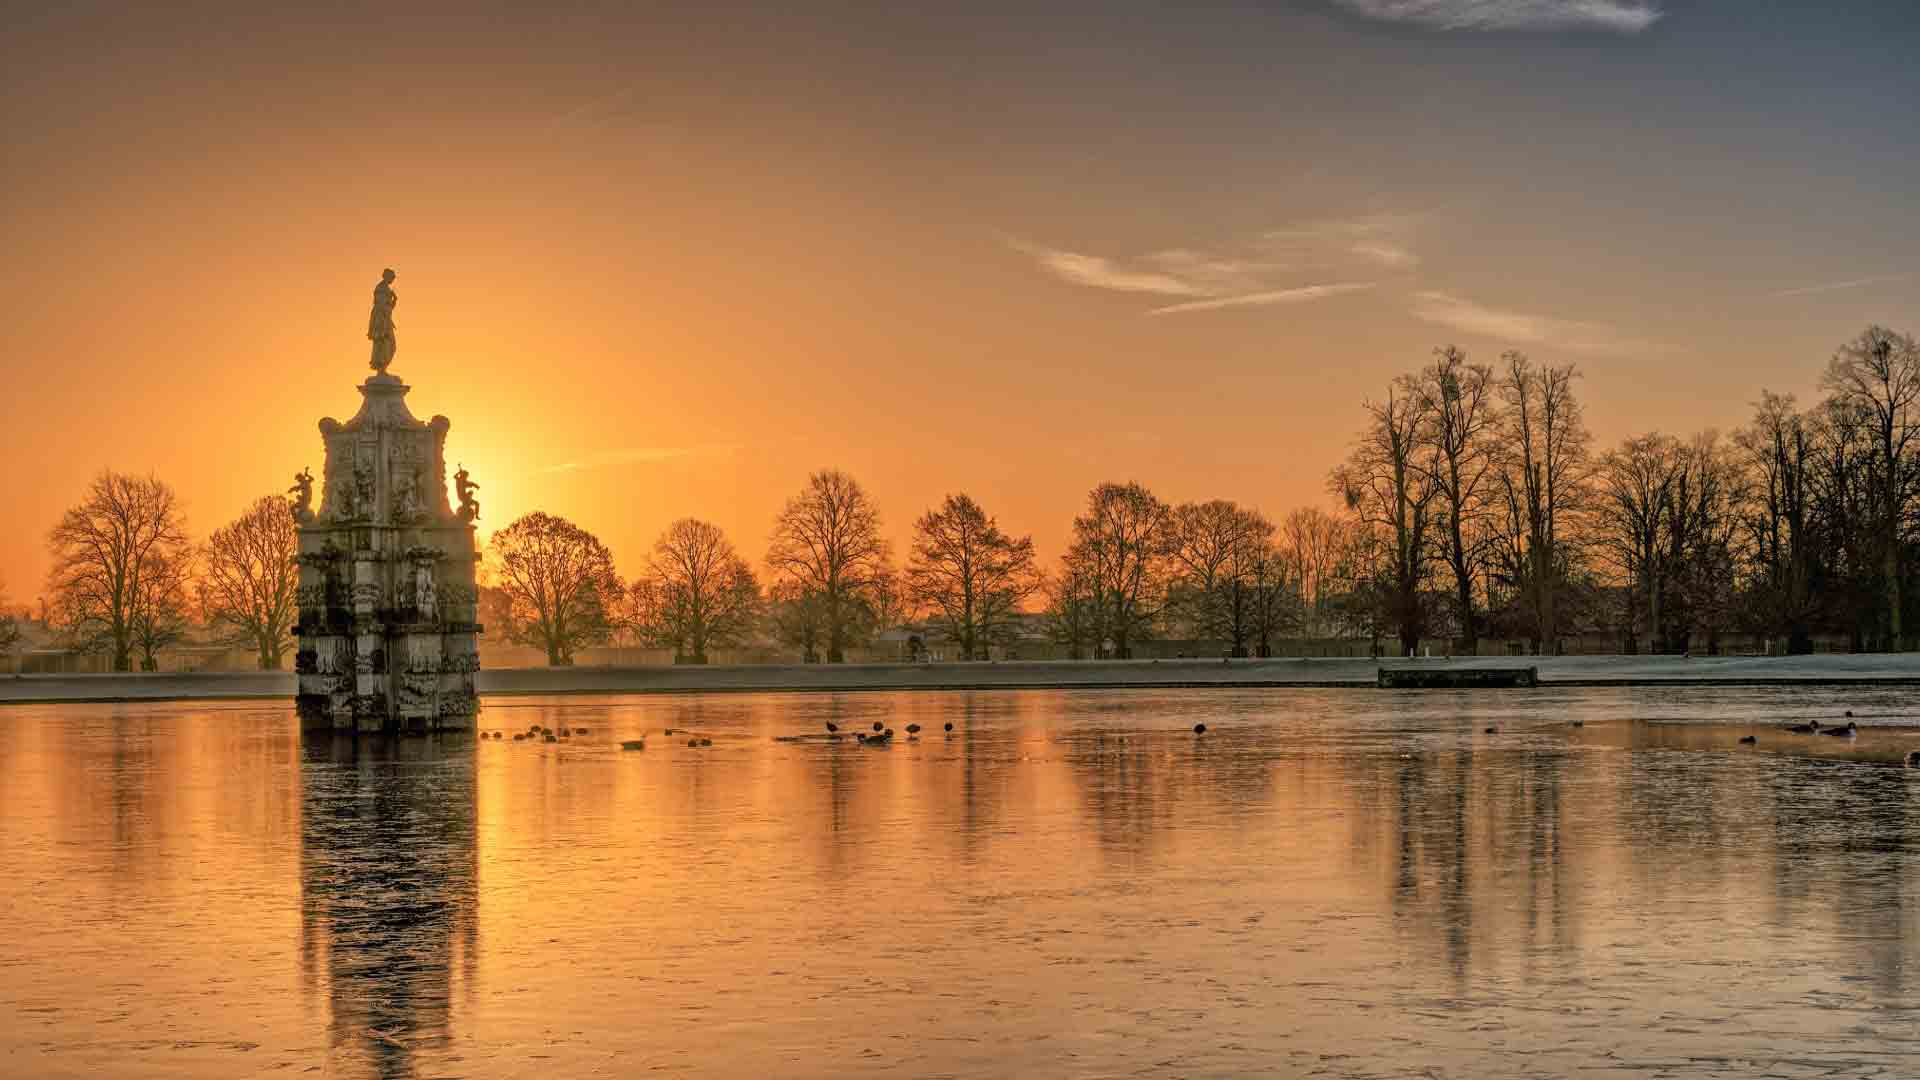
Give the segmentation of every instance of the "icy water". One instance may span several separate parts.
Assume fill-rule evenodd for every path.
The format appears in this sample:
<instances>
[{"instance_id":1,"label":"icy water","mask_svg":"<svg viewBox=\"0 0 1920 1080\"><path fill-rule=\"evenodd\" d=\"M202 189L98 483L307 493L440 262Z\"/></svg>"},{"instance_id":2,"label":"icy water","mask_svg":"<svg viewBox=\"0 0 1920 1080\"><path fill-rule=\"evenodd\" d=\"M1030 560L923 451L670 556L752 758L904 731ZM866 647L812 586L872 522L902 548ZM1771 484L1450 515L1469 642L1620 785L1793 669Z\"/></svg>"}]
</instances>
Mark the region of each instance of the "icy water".
<instances>
[{"instance_id":1,"label":"icy water","mask_svg":"<svg viewBox=\"0 0 1920 1080\"><path fill-rule=\"evenodd\" d=\"M725 1076L1911 1076L1920 1074L1920 772L1898 764L1920 743L1920 722L1904 719L1912 690L1545 690L1460 693L1284 690L716 696L491 702L483 728L588 727L565 744L421 738L388 744L300 740L288 708L226 705L21 707L0 715L0 1075L510 1077ZM889 748L773 738L878 721L901 733ZM1778 724L1849 710L1867 727L1857 740L1786 735ZM658 733L669 726L710 736L704 749Z\"/></svg>"}]
</instances>

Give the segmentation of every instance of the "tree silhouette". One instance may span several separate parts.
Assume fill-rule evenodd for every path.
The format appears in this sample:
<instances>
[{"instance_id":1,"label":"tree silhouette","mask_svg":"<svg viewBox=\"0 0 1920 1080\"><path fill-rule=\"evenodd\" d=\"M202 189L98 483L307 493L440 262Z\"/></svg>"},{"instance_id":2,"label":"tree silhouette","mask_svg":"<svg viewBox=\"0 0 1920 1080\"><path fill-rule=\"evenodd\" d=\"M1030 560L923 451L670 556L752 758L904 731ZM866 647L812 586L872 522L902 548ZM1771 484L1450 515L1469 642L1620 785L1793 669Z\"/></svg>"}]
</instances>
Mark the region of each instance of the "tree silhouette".
<instances>
[{"instance_id":1,"label":"tree silhouette","mask_svg":"<svg viewBox=\"0 0 1920 1080\"><path fill-rule=\"evenodd\" d=\"M254 649L261 670L279 669L298 610L297 530L286 498L270 496L258 499L240 517L213 532L205 545L198 595L202 614L209 625L224 628Z\"/></svg>"},{"instance_id":2,"label":"tree silhouette","mask_svg":"<svg viewBox=\"0 0 1920 1080\"><path fill-rule=\"evenodd\" d=\"M171 487L154 477L136 477L107 470L94 478L82 503L66 511L48 536L53 565L47 588L62 629L79 648L110 650L115 671L129 671L135 644L143 645L151 663L153 651L177 634L184 605L184 576L188 566L189 546L179 500Z\"/></svg>"},{"instance_id":3,"label":"tree silhouette","mask_svg":"<svg viewBox=\"0 0 1920 1080\"><path fill-rule=\"evenodd\" d=\"M551 666L571 666L579 649L606 641L614 624L613 609L623 592L610 552L597 537L564 518L536 511L520 517L490 539L498 563L499 588L507 599L508 639L544 648Z\"/></svg>"}]
</instances>

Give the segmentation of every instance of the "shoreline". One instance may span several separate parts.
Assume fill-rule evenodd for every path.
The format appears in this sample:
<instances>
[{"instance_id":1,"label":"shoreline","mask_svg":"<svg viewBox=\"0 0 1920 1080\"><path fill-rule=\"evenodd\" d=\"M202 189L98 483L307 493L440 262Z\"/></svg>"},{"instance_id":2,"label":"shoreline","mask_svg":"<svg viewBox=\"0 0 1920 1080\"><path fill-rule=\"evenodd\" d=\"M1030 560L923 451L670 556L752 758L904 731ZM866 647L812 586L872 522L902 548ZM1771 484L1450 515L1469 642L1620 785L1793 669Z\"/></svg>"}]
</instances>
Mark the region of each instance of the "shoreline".
<instances>
[{"instance_id":1,"label":"shoreline","mask_svg":"<svg viewBox=\"0 0 1920 1080\"><path fill-rule=\"evenodd\" d=\"M1465 670L1537 666L1540 688L1614 686L1920 686L1920 653L1901 654L1832 654L1792 657L1682 657L1660 656L1492 657L1376 661L1364 658L1283 658L1260 660L1015 661L931 664L778 665L482 669L478 679L481 698L540 696L759 693L1176 689L1377 689L1378 669ZM291 672L233 673L145 673L0 676L0 706L183 701L291 701L296 680Z\"/></svg>"}]
</instances>

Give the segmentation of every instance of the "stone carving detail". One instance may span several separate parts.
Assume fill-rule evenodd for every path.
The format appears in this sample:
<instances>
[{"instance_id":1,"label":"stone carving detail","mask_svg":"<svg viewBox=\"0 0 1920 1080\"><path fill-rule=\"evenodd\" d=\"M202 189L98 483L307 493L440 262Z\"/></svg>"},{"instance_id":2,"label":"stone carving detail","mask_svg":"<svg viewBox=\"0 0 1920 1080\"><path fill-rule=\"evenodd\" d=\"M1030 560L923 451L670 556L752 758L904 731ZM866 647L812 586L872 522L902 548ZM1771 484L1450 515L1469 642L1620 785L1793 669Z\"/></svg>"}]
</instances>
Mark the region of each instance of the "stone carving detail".
<instances>
[{"instance_id":1,"label":"stone carving detail","mask_svg":"<svg viewBox=\"0 0 1920 1080\"><path fill-rule=\"evenodd\" d=\"M294 475L294 484L289 490L291 513L297 524L310 524L314 519L312 506L314 477L309 467Z\"/></svg>"},{"instance_id":2,"label":"stone carving detail","mask_svg":"<svg viewBox=\"0 0 1920 1080\"><path fill-rule=\"evenodd\" d=\"M394 506L393 519L400 523L414 523L423 515L423 508L419 494L419 472L417 466L396 466L393 475Z\"/></svg>"},{"instance_id":3,"label":"stone carving detail","mask_svg":"<svg viewBox=\"0 0 1920 1080\"><path fill-rule=\"evenodd\" d=\"M459 506L458 515L462 521L472 523L480 517L480 504L473 496L473 492L479 490L480 485L470 480L468 472L461 463L454 477Z\"/></svg>"}]
</instances>

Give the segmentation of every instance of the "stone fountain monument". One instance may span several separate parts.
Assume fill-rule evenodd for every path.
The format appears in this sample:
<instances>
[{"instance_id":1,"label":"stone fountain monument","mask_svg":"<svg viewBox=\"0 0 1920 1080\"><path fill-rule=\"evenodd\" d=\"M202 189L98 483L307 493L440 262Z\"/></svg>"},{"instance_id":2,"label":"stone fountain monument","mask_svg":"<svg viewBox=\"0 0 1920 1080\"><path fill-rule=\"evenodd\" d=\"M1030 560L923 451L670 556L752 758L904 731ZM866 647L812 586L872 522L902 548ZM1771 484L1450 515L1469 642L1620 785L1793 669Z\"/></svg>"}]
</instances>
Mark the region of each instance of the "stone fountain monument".
<instances>
[{"instance_id":1,"label":"stone fountain monument","mask_svg":"<svg viewBox=\"0 0 1920 1080\"><path fill-rule=\"evenodd\" d=\"M464 468L455 475L459 505L449 505L444 444L451 423L442 415L422 423L404 403L410 387L386 371L395 354L393 270L388 269L375 289L369 329L374 374L358 387L363 400L357 413L344 424L328 417L319 423L325 454L318 510L313 505L315 479L308 469L297 475L290 493L299 533L297 708L304 731L411 732L473 729L478 707L474 680L478 670L475 526L480 508Z\"/></svg>"}]
</instances>

